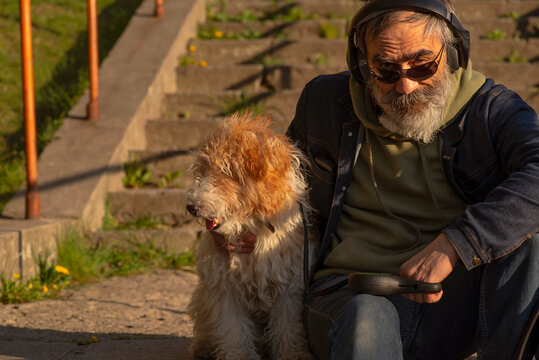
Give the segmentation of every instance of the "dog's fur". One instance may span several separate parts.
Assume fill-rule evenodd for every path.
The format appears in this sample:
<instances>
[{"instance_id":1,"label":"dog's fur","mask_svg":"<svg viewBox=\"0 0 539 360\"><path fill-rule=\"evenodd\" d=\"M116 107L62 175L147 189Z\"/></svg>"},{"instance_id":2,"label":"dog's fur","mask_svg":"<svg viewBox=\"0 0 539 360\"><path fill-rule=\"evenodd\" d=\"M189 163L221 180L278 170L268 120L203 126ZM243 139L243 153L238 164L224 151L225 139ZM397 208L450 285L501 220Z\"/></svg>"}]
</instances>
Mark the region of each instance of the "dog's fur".
<instances>
[{"instance_id":1,"label":"dog's fur","mask_svg":"<svg viewBox=\"0 0 539 360\"><path fill-rule=\"evenodd\" d=\"M219 250L211 237L207 237L200 243L197 255L197 267L199 282L190 302L189 311L194 323L194 339L189 351L193 357L241 360L269 358L274 359L311 359L301 319L303 289L303 225L298 202L307 207L306 184L299 165L304 161L302 153L289 142L287 138L268 129L269 122L267 118L235 115L224 121L195 155L195 160L191 169L195 178L195 186L186 193L188 211L204 220L207 228L223 235L230 244L237 244L241 233L249 231L258 237L254 249L249 255Z\"/></svg>"}]
</instances>

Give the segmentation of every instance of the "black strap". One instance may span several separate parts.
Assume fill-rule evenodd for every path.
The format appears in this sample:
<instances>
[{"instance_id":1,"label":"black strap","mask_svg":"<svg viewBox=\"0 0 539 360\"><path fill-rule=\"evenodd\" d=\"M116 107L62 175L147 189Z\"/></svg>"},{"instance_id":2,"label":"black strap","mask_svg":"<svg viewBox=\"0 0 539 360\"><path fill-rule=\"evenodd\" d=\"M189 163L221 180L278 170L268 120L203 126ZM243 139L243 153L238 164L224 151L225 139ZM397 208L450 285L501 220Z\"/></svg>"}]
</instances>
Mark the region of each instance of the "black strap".
<instances>
[{"instance_id":1,"label":"black strap","mask_svg":"<svg viewBox=\"0 0 539 360\"><path fill-rule=\"evenodd\" d=\"M304 284L305 292L308 293L309 291L310 274L309 273L309 239L308 228L309 230L308 218L305 207L300 201L299 203L302 219L304 230L304 262L303 266L304 280Z\"/></svg>"},{"instance_id":2,"label":"black strap","mask_svg":"<svg viewBox=\"0 0 539 360\"><path fill-rule=\"evenodd\" d=\"M309 256L309 230L308 215L305 208L301 202L299 204L301 212L304 230L304 265L303 269L304 275L304 281L305 293L314 296L321 296L330 293L335 290L347 284L348 278L324 289L314 292L310 291Z\"/></svg>"}]
</instances>

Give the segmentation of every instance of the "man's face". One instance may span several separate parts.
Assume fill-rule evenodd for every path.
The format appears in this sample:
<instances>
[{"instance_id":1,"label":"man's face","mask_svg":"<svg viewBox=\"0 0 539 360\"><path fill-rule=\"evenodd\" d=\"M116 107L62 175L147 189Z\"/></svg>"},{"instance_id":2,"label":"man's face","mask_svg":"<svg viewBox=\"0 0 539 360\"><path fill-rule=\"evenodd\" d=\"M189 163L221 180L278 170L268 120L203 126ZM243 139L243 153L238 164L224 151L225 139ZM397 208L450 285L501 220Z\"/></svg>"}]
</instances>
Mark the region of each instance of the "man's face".
<instances>
[{"instance_id":1,"label":"man's face","mask_svg":"<svg viewBox=\"0 0 539 360\"><path fill-rule=\"evenodd\" d=\"M410 139L427 142L431 141L442 123L442 115L451 86L445 52L436 58L442 49L442 44L437 33L433 32L425 38L425 24L420 22L397 22L375 38L367 36L366 46L368 63L370 68L390 70L403 70L426 64L434 60L439 63L437 71L432 77L419 81L402 76L394 84L388 84L376 79L372 75L368 82L368 87L378 105L382 108L383 112L379 119L381 124L389 130Z\"/></svg>"},{"instance_id":2,"label":"man's face","mask_svg":"<svg viewBox=\"0 0 539 360\"><path fill-rule=\"evenodd\" d=\"M398 22L383 32L374 39L368 37L366 43L369 67L374 68L393 70L407 69L427 63L434 60L442 48L442 44L437 34L433 33L426 38L424 37L425 23L414 23ZM405 95L409 94L418 89L426 88L435 86L435 81L445 69L446 65L446 56L439 57L439 64L437 73L430 78L420 81L416 81L403 76L395 84L386 84L380 81L376 82L383 95L386 95L394 91Z\"/></svg>"}]
</instances>

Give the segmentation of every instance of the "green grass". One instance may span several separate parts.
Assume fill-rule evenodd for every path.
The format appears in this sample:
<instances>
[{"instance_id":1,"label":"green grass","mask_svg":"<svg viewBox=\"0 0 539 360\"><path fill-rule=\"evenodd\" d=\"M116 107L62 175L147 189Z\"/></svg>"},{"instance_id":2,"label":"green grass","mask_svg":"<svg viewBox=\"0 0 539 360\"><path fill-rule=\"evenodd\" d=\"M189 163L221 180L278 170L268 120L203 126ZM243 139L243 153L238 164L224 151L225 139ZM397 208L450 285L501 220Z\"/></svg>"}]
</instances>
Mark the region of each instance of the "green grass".
<instances>
[{"instance_id":1,"label":"green grass","mask_svg":"<svg viewBox=\"0 0 539 360\"><path fill-rule=\"evenodd\" d=\"M507 38L507 34L505 31L498 29L494 29L487 34L486 38L492 40L502 40L506 38Z\"/></svg>"},{"instance_id":2,"label":"green grass","mask_svg":"<svg viewBox=\"0 0 539 360\"><path fill-rule=\"evenodd\" d=\"M214 26L206 27L199 26L197 34L197 39L212 40L220 40L218 39L227 40L239 40L254 39L258 39L262 37L262 33L249 29L243 31L239 33L229 32L223 32L218 29Z\"/></svg>"},{"instance_id":3,"label":"green grass","mask_svg":"<svg viewBox=\"0 0 539 360\"><path fill-rule=\"evenodd\" d=\"M320 65L318 66L327 65L329 62L329 56L326 55L321 53L316 53L309 59L309 63L313 64L314 65Z\"/></svg>"},{"instance_id":4,"label":"green grass","mask_svg":"<svg viewBox=\"0 0 539 360\"><path fill-rule=\"evenodd\" d=\"M62 120L88 85L87 27L86 2L71 0L33 0L31 4L36 114L38 151L42 151L60 125ZM0 69L0 133L0 211L25 179L24 129L23 120L22 84L20 50L19 1L15 0L0 0ZM99 0L98 5L99 17L98 21L100 62L105 58L142 0Z\"/></svg>"},{"instance_id":5,"label":"green grass","mask_svg":"<svg viewBox=\"0 0 539 360\"><path fill-rule=\"evenodd\" d=\"M504 18L509 18L515 20L515 21L519 19L520 18L520 14L518 12L514 11L510 11L510 12L503 14L499 17Z\"/></svg>"},{"instance_id":6,"label":"green grass","mask_svg":"<svg viewBox=\"0 0 539 360\"><path fill-rule=\"evenodd\" d=\"M329 39L334 39L338 38L342 36L339 29L336 25L329 23L322 23L324 24L320 24L319 32L319 36L322 38Z\"/></svg>"},{"instance_id":7,"label":"green grass","mask_svg":"<svg viewBox=\"0 0 539 360\"><path fill-rule=\"evenodd\" d=\"M38 267L38 274L32 278L27 280L22 280L19 274L14 274L10 277L6 277L4 273L0 274L0 303L8 304L28 302L29 301L53 298L70 284L71 276L66 268L61 266L56 265L55 261L49 259L49 253L44 253L34 258Z\"/></svg>"},{"instance_id":8,"label":"green grass","mask_svg":"<svg viewBox=\"0 0 539 360\"><path fill-rule=\"evenodd\" d=\"M39 271L35 277L23 281L17 273L8 278L4 274L0 274L0 303L20 303L56 297L63 289L95 282L112 277L144 273L162 268L187 270L194 271L195 258L192 251L177 254L173 254L160 247L152 240L142 240L135 237L125 236L119 239L99 241L91 241L87 238L82 230L71 228L57 238L58 261L50 260L47 254L35 258Z\"/></svg>"},{"instance_id":9,"label":"green grass","mask_svg":"<svg viewBox=\"0 0 539 360\"><path fill-rule=\"evenodd\" d=\"M82 232L72 229L58 242L58 261L70 270L72 283L81 284L98 281L115 276L123 276L142 273L161 268L190 269L194 264L194 256L191 252L176 254L168 253L164 248L157 246L154 240L143 240L136 237L130 237L126 235L118 239L95 242L89 241Z\"/></svg>"},{"instance_id":10,"label":"green grass","mask_svg":"<svg viewBox=\"0 0 539 360\"><path fill-rule=\"evenodd\" d=\"M525 63L529 61L527 57L524 55L519 54L516 50L512 49L510 53L507 57L498 57L494 58L495 63L496 62L517 63Z\"/></svg>"},{"instance_id":11,"label":"green grass","mask_svg":"<svg viewBox=\"0 0 539 360\"><path fill-rule=\"evenodd\" d=\"M220 109L219 114L222 116L228 116L238 112L240 114L251 113L254 115L259 115L264 113L271 107L268 107L262 97L258 96L254 96L248 95L241 93L242 94L219 97L216 97L214 100L217 107Z\"/></svg>"},{"instance_id":12,"label":"green grass","mask_svg":"<svg viewBox=\"0 0 539 360\"><path fill-rule=\"evenodd\" d=\"M228 0L218 0L216 1L211 1L207 3L207 20L217 22L240 22L244 23L258 21L267 21L271 20L276 21L292 22L302 20L311 20L318 19L318 14L307 14L301 7L289 2L281 4L274 3L278 6L274 11L266 11L260 10L255 13L249 10L242 11L231 17L227 12Z\"/></svg>"}]
</instances>

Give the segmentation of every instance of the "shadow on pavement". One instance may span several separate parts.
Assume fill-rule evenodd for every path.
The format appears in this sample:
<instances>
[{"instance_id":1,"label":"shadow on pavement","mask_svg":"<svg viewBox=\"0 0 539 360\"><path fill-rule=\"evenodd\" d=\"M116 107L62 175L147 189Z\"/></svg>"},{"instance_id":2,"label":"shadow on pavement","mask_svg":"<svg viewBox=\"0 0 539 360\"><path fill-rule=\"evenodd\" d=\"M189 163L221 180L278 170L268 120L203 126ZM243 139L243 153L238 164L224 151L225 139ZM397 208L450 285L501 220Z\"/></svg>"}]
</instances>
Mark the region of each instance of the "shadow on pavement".
<instances>
[{"instance_id":1,"label":"shadow on pavement","mask_svg":"<svg viewBox=\"0 0 539 360\"><path fill-rule=\"evenodd\" d=\"M6 326L0 326L0 360L24 359L35 360L47 360L58 359L67 360L74 359L81 360L96 359L127 360L158 359L162 360L175 359L188 359L187 350L191 339L186 337L179 337L168 335L159 335L128 333L102 333L80 332L67 332L51 330L21 328Z\"/></svg>"}]
</instances>

